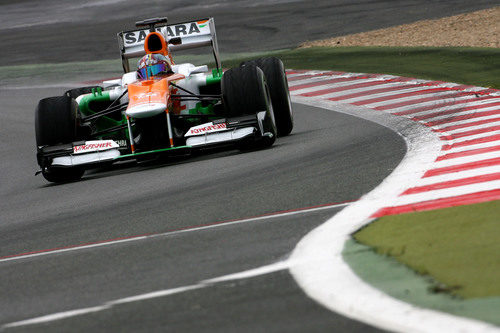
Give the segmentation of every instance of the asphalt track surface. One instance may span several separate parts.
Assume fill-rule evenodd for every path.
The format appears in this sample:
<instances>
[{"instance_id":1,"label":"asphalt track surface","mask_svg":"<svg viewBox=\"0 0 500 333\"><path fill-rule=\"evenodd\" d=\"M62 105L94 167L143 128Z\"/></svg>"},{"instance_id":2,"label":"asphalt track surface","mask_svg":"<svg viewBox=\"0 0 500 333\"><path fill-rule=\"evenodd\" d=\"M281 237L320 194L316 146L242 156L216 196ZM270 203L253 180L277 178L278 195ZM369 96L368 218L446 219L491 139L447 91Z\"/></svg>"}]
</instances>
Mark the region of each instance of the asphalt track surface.
<instances>
[{"instance_id":1,"label":"asphalt track surface","mask_svg":"<svg viewBox=\"0 0 500 333\"><path fill-rule=\"evenodd\" d=\"M62 88L0 89L0 146L1 162L0 185L0 262L0 325L59 312L96 306L125 297L196 284L200 281L276 263L286 258L302 236L340 210L342 206L226 225L196 231L197 226L314 206L355 200L381 182L398 164L405 152L404 140L388 129L361 119L321 109L295 105L296 126L291 136L279 139L272 149L248 153L230 150L146 166L129 165L87 173L81 182L56 186L48 184L36 171L33 112L39 98L62 94ZM41 324L17 327L21 331L78 331L101 330L140 331L162 330L183 331L372 331L376 329L329 312L306 297L285 269L268 274L224 282L167 296L117 305L109 309ZM300 41L331 36L333 30L341 34L488 7L495 2L477 1L464 4L460 1L446 1L422 6L423 1L338 3L332 10L330 1L318 1L316 7L301 1L273 1L273 10L242 1L240 15L235 15L229 2L222 1L212 8L209 1L204 10L180 5L166 13L181 20L197 16L215 15L222 48L245 51L260 37L253 35L244 42L242 36L248 29L261 30L268 38L258 47L290 47ZM64 19L72 10L58 6L58 2L19 1L14 4L0 3L3 13L9 13L9 20L2 18L2 64L11 64L111 58L116 54L114 33L131 26L131 1L112 1L114 17L91 15L97 8L87 1L86 15ZM180 229L193 230L184 233L163 235L121 243L106 243L102 246L5 261L8 256L148 234L161 234ZM156 6L141 6L140 18L158 14ZM29 36L31 50L19 52ZM275 35L267 26L282 27ZM57 21L48 25L51 12ZM21 27L8 30L16 21ZM44 23L37 25L37 14ZM95 46L110 44L111 48ZM267 22L263 29L259 22Z\"/></svg>"},{"instance_id":2,"label":"asphalt track surface","mask_svg":"<svg viewBox=\"0 0 500 333\"><path fill-rule=\"evenodd\" d=\"M231 150L198 156L187 160L143 166L127 165L115 169L87 174L81 182L55 186L34 175L33 105L43 96L61 94L60 89L6 90L0 92L0 98L11 113L1 113L1 139L12 143L1 148L3 166L0 209L2 217L0 231L1 257L139 235L157 233L306 207L355 200L378 184L399 162L405 151L404 142L398 135L381 126L353 117L315 108L295 105L296 126L291 136L279 139L271 149L247 153ZM94 306L113 300L145 293L195 284L199 281L268 265L286 258L302 236L343 207L285 216L142 240L43 256L0 262L0 323L4 324L58 312ZM174 330L268 330L303 331L333 328L352 331L367 330L366 326L328 312L307 298L297 286L286 270L261 276L219 284L203 289L115 307L111 310L71 318L42 325L25 326L18 329L57 330L119 329L131 331L166 328Z\"/></svg>"},{"instance_id":3,"label":"asphalt track surface","mask_svg":"<svg viewBox=\"0 0 500 333\"><path fill-rule=\"evenodd\" d=\"M0 55L0 65L65 62L110 59L119 58L116 34L118 31L134 29L134 21L151 17L168 16L172 23L213 16L216 21L220 52L252 52L295 47L302 42L366 31L427 19L437 18L497 6L499 1L491 0L345 0L173 0L168 1L146 0L141 1L121 0L88 0L68 3L60 0L22 0L12 1L0 0L0 41L2 48Z\"/></svg>"}]
</instances>

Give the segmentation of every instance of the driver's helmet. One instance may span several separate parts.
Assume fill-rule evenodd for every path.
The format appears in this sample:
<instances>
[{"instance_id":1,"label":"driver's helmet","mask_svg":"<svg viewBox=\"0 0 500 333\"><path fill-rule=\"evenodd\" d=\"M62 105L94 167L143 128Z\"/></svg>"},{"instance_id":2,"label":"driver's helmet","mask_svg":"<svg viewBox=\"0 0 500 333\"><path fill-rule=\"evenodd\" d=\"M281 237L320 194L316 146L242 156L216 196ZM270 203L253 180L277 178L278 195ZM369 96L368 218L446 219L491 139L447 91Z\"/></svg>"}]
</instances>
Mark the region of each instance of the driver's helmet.
<instances>
[{"instance_id":1,"label":"driver's helmet","mask_svg":"<svg viewBox=\"0 0 500 333\"><path fill-rule=\"evenodd\" d=\"M171 64L168 58L164 55L157 53L152 54L147 54L138 61L138 68L137 72L140 79L149 79L154 76L171 73L172 69Z\"/></svg>"}]
</instances>

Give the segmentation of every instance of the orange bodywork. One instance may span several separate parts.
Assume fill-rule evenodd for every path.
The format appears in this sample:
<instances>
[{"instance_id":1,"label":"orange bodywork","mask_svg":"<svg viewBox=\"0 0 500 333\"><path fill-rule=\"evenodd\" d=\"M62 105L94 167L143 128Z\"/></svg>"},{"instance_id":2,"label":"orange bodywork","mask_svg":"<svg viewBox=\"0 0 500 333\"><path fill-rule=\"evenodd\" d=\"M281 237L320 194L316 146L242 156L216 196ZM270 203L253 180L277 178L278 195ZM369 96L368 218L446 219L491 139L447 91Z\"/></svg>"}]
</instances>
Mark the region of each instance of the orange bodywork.
<instances>
[{"instance_id":1,"label":"orange bodywork","mask_svg":"<svg viewBox=\"0 0 500 333\"><path fill-rule=\"evenodd\" d=\"M128 94L129 102L126 112L130 144L132 153L135 154L135 147L130 118L144 118L153 117L164 112L166 113L167 127L170 147L174 147L173 134L169 112L179 114L182 108L178 99L171 101L171 94L175 94L177 90L169 83L186 78L180 74L170 74L166 76L160 75L151 77L151 79L139 81L128 84ZM146 54L152 54L157 53L166 56L170 62L170 67L174 64L168 48L168 44L162 34L155 32L150 32L146 37L144 44L144 49Z\"/></svg>"},{"instance_id":2,"label":"orange bodywork","mask_svg":"<svg viewBox=\"0 0 500 333\"><path fill-rule=\"evenodd\" d=\"M160 80L147 80L134 83L128 85L129 102L128 109L141 105L155 103L159 103L166 104L168 98L169 92L168 85L166 79L162 79Z\"/></svg>"},{"instance_id":3,"label":"orange bodywork","mask_svg":"<svg viewBox=\"0 0 500 333\"><path fill-rule=\"evenodd\" d=\"M146 37L144 44L144 49L146 53L146 54L155 53L159 53L169 58L172 66L174 64L173 59L170 53L168 48L168 44L162 34L161 34L157 32L150 32ZM155 48L151 49L150 44L150 38L160 41L161 47L162 48L158 48L158 45L155 45Z\"/></svg>"},{"instance_id":4,"label":"orange bodywork","mask_svg":"<svg viewBox=\"0 0 500 333\"><path fill-rule=\"evenodd\" d=\"M170 82L186 78L185 76L180 74L173 74L166 77L160 78L156 78L149 80L140 81L129 84L128 87L129 102L128 109L138 106L159 103L169 106L170 92ZM181 112L180 110L170 110L175 113ZM167 107L165 112L169 112L168 107Z\"/></svg>"}]
</instances>

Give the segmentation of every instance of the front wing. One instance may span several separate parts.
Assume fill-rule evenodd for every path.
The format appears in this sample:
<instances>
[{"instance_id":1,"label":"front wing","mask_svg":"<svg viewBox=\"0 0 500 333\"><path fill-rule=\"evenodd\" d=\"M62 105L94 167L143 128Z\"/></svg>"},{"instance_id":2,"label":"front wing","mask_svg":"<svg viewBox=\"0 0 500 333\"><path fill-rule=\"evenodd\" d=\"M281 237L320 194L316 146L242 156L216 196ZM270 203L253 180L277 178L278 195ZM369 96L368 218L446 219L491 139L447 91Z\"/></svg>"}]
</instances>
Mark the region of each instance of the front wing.
<instances>
[{"instance_id":1,"label":"front wing","mask_svg":"<svg viewBox=\"0 0 500 333\"><path fill-rule=\"evenodd\" d=\"M192 149L208 147L209 146L233 143L250 138L265 135L262 131L262 122L264 111L255 115L233 118L223 119L200 125L193 127L185 134L186 140L186 145L170 147L148 151L135 153L130 153L130 149L123 145L124 140L103 140L81 141L60 145L39 147L37 154L38 163L42 169L52 167L59 167L63 168L79 166L77 167L91 168L120 161L136 159L138 156L152 154L162 154L185 155L190 153Z\"/></svg>"}]
</instances>

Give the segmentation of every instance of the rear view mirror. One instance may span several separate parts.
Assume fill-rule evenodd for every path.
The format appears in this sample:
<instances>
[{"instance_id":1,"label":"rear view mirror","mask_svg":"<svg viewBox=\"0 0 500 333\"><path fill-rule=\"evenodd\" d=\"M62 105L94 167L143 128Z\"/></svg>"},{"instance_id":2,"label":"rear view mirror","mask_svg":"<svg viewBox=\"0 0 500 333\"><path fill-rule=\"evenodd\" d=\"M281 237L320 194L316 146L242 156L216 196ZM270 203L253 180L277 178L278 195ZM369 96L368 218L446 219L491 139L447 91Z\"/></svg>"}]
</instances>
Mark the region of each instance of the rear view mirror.
<instances>
[{"instance_id":1,"label":"rear view mirror","mask_svg":"<svg viewBox=\"0 0 500 333\"><path fill-rule=\"evenodd\" d=\"M168 40L168 44L177 45L183 44L182 43L182 39L179 37L175 37L173 38L172 38Z\"/></svg>"}]
</instances>

